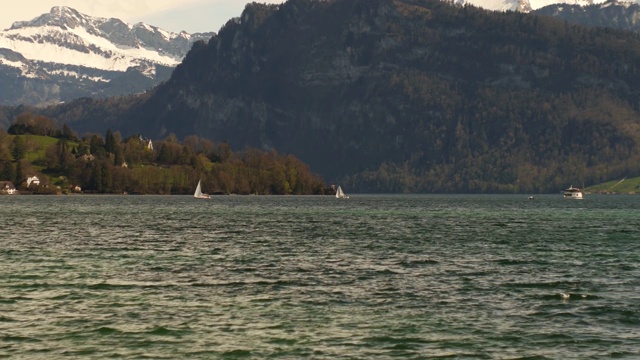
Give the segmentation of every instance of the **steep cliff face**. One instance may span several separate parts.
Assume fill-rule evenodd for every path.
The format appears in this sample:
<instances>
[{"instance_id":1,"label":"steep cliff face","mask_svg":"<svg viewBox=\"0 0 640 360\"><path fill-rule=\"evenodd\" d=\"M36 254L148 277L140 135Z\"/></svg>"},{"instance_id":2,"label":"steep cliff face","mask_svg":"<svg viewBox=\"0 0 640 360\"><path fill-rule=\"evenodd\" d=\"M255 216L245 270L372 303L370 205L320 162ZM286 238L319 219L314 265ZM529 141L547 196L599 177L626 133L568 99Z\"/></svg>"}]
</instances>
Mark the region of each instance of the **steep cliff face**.
<instances>
[{"instance_id":1,"label":"steep cliff face","mask_svg":"<svg viewBox=\"0 0 640 360\"><path fill-rule=\"evenodd\" d=\"M231 20L209 43L197 42L169 80L120 114L98 122L74 114L72 105L51 111L59 120L68 122L79 131L105 131L105 127L158 138L174 133L180 138L193 133L217 141L227 140L235 149L250 146L295 154L330 181L347 178L360 191L543 191L561 189L565 182L595 182L599 178L638 170L640 123L637 106L640 84L640 40L628 33L581 28L545 17L516 13L498 13L431 0L291 0L281 5L248 5L240 18Z\"/></svg>"}]
</instances>

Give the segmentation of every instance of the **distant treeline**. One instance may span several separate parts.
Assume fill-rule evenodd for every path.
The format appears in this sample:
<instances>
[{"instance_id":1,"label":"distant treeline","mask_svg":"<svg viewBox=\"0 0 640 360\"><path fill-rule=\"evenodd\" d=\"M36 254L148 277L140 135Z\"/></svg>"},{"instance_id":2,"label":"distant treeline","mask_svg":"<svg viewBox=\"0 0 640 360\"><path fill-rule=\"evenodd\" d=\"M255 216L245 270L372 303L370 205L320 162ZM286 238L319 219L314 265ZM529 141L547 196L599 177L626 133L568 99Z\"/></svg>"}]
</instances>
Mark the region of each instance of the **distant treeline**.
<instances>
[{"instance_id":1,"label":"distant treeline","mask_svg":"<svg viewBox=\"0 0 640 360\"><path fill-rule=\"evenodd\" d=\"M205 190L210 193L229 194L292 194L297 195L324 194L328 191L322 178L312 173L308 166L293 156L251 148L235 153L227 143L215 143L194 135L186 137L182 143L172 134L161 140L154 142L139 135L122 138L119 132L107 131L105 137L95 134L80 137L65 124L59 130L51 119L30 114L22 114L16 118L7 131L0 129L0 180L13 182L20 189L41 193L72 192L148 194L192 194L196 184L201 178ZM40 185L27 188L26 178L37 174L41 181Z\"/></svg>"}]
</instances>

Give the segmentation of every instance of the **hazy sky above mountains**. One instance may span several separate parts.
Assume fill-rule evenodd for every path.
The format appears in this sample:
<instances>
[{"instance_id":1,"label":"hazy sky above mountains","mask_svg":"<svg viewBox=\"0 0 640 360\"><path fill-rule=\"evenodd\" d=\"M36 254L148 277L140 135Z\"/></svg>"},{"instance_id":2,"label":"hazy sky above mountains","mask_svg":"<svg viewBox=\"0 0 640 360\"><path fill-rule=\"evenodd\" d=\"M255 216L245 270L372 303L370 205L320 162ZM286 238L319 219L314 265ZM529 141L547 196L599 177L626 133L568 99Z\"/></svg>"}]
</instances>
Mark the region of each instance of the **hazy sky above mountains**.
<instances>
[{"instance_id":1,"label":"hazy sky above mountains","mask_svg":"<svg viewBox=\"0 0 640 360\"><path fill-rule=\"evenodd\" d=\"M29 0L25 1L13 1L9 4L5 4L0 14L0 30L8 29L14 21L28 21L50 11L53 6L65 6L73 8L84 14L95 17L117 18L130 23L144 22L171 31L177 32L184 30L190 33L201 32L218 31L229 19L239 16L247 3L254 2L249 0L104 0ZM284 0L255 0L259 3L282 3Z\"/></svg>"}]
</instances>

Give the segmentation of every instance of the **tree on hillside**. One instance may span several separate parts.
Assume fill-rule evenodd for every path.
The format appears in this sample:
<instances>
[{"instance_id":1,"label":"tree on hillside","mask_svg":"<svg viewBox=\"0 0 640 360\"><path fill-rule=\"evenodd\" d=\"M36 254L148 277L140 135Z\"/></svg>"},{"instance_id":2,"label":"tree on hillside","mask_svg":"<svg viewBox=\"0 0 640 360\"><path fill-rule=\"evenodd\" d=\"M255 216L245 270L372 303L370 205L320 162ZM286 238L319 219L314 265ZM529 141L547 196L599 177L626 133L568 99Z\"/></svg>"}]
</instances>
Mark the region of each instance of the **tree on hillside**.
<instances>
[{"instance_id":1,"label":"tree on hillside","mask_svg":"<svg viewBox=\"0 0 640 360\"><path fill-rule=\"evenodd\" d=\"M83 141L79 143L77 148L76 151L76 156L90 155L90 145Z\"/></svg>"},{"instance_id":2,"label":"tree on hillside","mask_svg":"<svg viewBox=\"0 0 640 360\"><path fill-rule=\"evenodd\" d=\"M123 154L122 145L122 138L119 132L113 132L109 129L106 134L105 147L105 151L109 154L114 154L114 165L118 166L122 165L125 160Z\"/></svg>"},{"instance_id":3,"label":"tree on hillside","mask_svg":"<svg viewBox=\"0 0 640 360\"><path fill-rule=\"evenodd\" d=\"M59 139L56 144L50 146L46 151L47 165L49 169L54 169L60 171L67 172L70 168L75 162L75 158L71 153L67 139Z\"/></svg>"},{"instance_id":4,"label":"tree on hillside","mask_svg":"<svg viewBox=\"0 0 640 360\"><path fill-rule=\"evenodd\" d=\"M65 123L66 124L63 124L60 136L62 138L68 139L66 140L77 142L78 140L77 134Z\"/></svg>"},{"instance_id":5,"label":"tree on hillside","mask_svg":"<svg viewBox=\"0 0 640 360\"><path fill-rule=\"evenodd\" d=\"M12 181L15 177L15 168L12 162L13 158L10 149L10 145L11 143L9 135L4 130L0 128L0 180L7 181Z\"/></svg>"},{"instance_id":6,"label":"tree on hillside","mask_svg":"<svg viewBox=\"0 0 640 360\"><path fill-rule=\"evenodd\" d=\"M19 159L16 163L16 169L15 174L14 185L17 187L21 187L23 182L25 178L25 175L23 171L23 161Z\"/></svg>"},{"instance_id":7,"label":"tree on hillside","mask_svg":"<svg viewBox=\"0 0 640 360\"><path fill-rule=\"evenodd\" d=\"M192 153L197 153L202 150L199 148L200 142L200 140L198 136L194 135L186 136L183 142L185 147L189 149Z\"/></svg>"},{"instance_id":8,"label":"tree on hillside","mask_svg":"<svg viewBox=\"0 0 640 360\"><path fill-rule=\"evenodd\" d=\"M5 181L13 181L15 178L15 168L12 161L12 156L8 146L8 136L4 137L0 131L0 180Z\"/></svg>"},{"instance_id":9,"label":"tree on hillside","mask_svg":"<svg viewBox=\"0 0 640 360\"><path fill-rule=\"evenodd\" d=\"M163 164L185 164L189 162L189 159L184 160L184 147L178 143L177 139L174 134L171 134L163 141L158 142L160 149L158 154L157 161Z\"/></svg>"},{"instance_id":10,"label":"tree on hillside","mask_svg":"<svg viewBox=\"0 0 640 360\"><path fill-rule=\"evenodd\" d=\"M229 160L229 159L233 157L233 152L231 149L230 145L225 141L217 145L217 146L214 151L214 155L213 156L212 161L216 161L225 162Z\"/></svg>"},{"instance_id":11,"label":"tree on hillside","mask_svg":"<svg viewBox=\"0 0 640 360\"><path fill-rule=\"evenodd\" d=\"M14 160L18 161L23 159L26 156L27 148L26 142L24 136L16 136L13 138L12 147L12 153Z\"/></svg>"},{"instance_id":12,"label":"tree on hillside","mask_svg":"<svg viewBox=\"0 0 640 360\"><path fill-rule=\"evenodd\" d=\"M129 165L133 165L143 163L148 160L147 155L147 150L143 142L138 137L132 136L125 141L123 148L123 155L124 159Z\"/></svg>"},{"instance_id":13,"label":"tree on hillside","mask_svg":"<svg viewBox=\"0 0 640 360\"><path fill-rule=\"evenodd\" d=\"M201 137L200 144L201 153L208 158L211 159L213 153L215 148L215 144L211 141L207 139Z\"/></svg>"},{"instance_id":14,"label":"tree on hillside","mask_svg":"<svg viewBox=\"0 0 640 360\"><path fill-rule=\"evenodd\" d=\"M15 168L12 162L4 159L0 158L0 180L3 181L11 181L15 180L16 176L16 173Z\"/></svg>"},{"instance_id":15,"label":"tree on hillside","mask_svg":"<svg viewBox=\"0 0 640 360\"><path fill-rule=\"evenodd\" d=\"M114 158L114 165L119 166L121 166L125 161L122 148L120 144L118 144L115 149Z\"/></svg>"},{"instance_id":16,"label":"tree on hillside","mask_svg":"<svg viewBox=\"0 0 640 360\"><path fill-rule=\"evenodd\" d=\"M111 129L108 129L106 133L105 142L104 147L107 153L115 153L115 150L117 146L116 140Z\"/></svg>"},{"instance_id":17,"label":"tree on hillside","mask_svg":"<svg viewBox=\"0 0 640 360\"><path fill-rule=\"evenodd\" d=\"M102 158L106 156L105 141L98 135L93 134L95 135L92 135L89 141L90 147L90 153L95 156L97 157L101 157Z\"/></svg>"},{"instance_id":18,"label":"tree on hillside","mask_svg":"<svg viewBox=\"0 0 640 360\"><path fill-rule=\"evenodd\" d=\"M45 136L54 136L56 131L55 121L43 115L37 115L30 113L24 113L17 116L12 124L9 128L8 133L15 135L20 135L29 134Z\"/></svg>"},{"instance_id":19,"label":"tree on hillside","mask_svg":"<svg viewBox=\"0 0 640 360\"><path fill-rule=\"evenodd\" d=\"M11 142L11 138L7 132L4 129L0 128L0 152L3 149L9 150L9 145Z\"/></svg>"}]
</instances>

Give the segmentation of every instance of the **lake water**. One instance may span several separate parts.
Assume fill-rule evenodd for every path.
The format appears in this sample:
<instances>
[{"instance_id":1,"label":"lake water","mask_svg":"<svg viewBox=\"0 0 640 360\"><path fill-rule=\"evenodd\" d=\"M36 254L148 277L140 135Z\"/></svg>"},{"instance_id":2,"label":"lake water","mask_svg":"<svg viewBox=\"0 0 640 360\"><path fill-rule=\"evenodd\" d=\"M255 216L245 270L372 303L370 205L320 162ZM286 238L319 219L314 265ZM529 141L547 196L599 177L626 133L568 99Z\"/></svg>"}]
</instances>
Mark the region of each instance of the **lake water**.
<instances>
[{"instance_id":1,"label":"lake water","mask_svg":"<svg viewBox=\"0 0 640 360\"><path fill-rule=\"evenodd\" d=\"M98 358L327 359L563 359L640 358L640 196L589 195L583 200L563 199L561 195L542 195L531 201L524 195L452 195L389 196L353 194L349 200L309 196L222 196L203 201L186 196L0 196L0 357L43 359L70 357Z\"/></svg>"}]
</instances>

